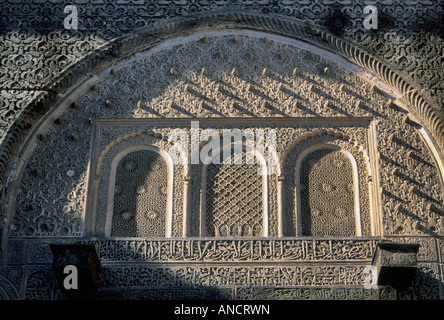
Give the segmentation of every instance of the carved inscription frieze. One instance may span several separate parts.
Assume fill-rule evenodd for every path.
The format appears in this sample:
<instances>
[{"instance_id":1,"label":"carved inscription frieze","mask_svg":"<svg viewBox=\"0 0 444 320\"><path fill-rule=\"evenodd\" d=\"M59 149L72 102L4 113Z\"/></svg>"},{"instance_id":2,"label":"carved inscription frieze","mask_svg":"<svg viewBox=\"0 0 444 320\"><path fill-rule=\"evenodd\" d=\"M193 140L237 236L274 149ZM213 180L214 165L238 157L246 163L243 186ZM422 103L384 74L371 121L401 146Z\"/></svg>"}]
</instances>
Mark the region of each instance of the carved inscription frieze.
<instances>
[{"instance_id":1,"label":"carved inscription frieze","mask_svg":"<svg viewBox=\"0 0 444 320\"><path fill-rule=\"evenodd\" d=\"M320 240L308 240L292 239L284 240L278 239L244 240L240 239L214 240L193 239L187 240L173 240L106 240L84 241L96 245L101 261L105 262L178 262L182 261L191 262L263 262L280 261L285 262L320 261L364 261L371 260L376 244L375 240L356 239L352 240Z\"/></svg>"}]
</instances>

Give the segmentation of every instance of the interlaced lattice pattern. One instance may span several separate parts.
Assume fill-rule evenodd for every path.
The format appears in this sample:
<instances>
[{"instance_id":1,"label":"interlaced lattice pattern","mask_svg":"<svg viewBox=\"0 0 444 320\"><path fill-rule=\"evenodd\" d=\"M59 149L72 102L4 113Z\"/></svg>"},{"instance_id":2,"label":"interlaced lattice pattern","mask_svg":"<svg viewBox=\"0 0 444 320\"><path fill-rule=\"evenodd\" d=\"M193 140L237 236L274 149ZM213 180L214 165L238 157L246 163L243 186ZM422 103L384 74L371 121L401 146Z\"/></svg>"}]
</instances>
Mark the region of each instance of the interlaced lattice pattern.
<instances>
[{"instance_id":1,"label":"interlaced lattice pattern","mask_svg":"<svg viewBox=\"0 0 444 320\"><path fill-rule=\"evenodd\" d=\"M349 160L341 151L325 148L313 152L307 155L301 164L300 175L301 205L301 213L302 235L307 236L355 236L355 223L352 167Z\"/></svg>"},{"instance_id":2,"label":"interlaced lattice pattern","mask_svg":"<svg viewBox=\"0 0 444 320\"><path fill-rule=\"evenodd\" d=\"M262 176L258 174L259 165L257 163L249 164L244 163L240 164L215 164L211 163L207 167L206 194L206 227L209 236L262 236L263 226L263 189Z\"/></svg>"},{"instance_id":3,"label":"interlaced lattice pattern","mask_svg":"<svg viewBox=\"0 0 444 320\"><path fill-rule=\"evenodd\" d=\"M114 205L111 235L119 237L165 237L165 231L166 204L167 188L167 170L166 163L158 153L148 150L139 150L131 153L125 156L119 163L117 167L114 200Z\"/></svg>"}]
</instances>

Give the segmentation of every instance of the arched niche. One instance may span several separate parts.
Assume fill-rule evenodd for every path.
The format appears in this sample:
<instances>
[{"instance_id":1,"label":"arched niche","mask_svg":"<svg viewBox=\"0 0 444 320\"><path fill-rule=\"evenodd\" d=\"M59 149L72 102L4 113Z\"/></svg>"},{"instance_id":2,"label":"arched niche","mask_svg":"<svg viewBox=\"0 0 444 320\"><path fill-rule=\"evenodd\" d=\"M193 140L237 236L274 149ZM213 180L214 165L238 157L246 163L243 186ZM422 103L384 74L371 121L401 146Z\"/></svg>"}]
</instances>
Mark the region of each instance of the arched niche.
<instances>
[{"instance_id":1,"label":"arched niche","mask_svg":"<svg viewBox=\"0 0 444 320\"><path fill-rule=\"evenodd\" d=\"M299 156L296 166L296 187L295 198L296 220L293 227L297 235L306 236L361 236L361 226L359 196L359 181L357 164L350 152L343 150L337 146L328 144L314 145L307 149Z\"/></svg>"},{"instance_id":2,"label":"arched niche","mask_svg":"<svg viewBox=\"0 0 444 320\"><path fill-rule=\"evenodd\" d=\"M381 213L379 208L373 200L377 197L373 182L370 160L362 148L347 137L340 135L335 136L333 132L322 132L305 139L296 140L283 155L282 172L285 177L282 198L285 208L281 214L284 226L282 233L286 236L327 236L340 237L373 236L378 235L380 228ZM312 230L309 224L315 220L317 227ZM341 166L347 170L341 176ZM325 227L321 224L331 224ZM341 196L334 196L339 192Z\"/></svg>"},{"instance_id":3,"label":"arched niche","mask_svg":"<svg viewBox=\"0 0 444 320\"><path fill-rule=\"evenodd\" d=\"M120 136L109 143L99 147L100 143L97 143L98 152L93 155L93 164L90 168L90 174L93 178L89 180L85 234L93 236L110 237L171 237L174 233L174 225L176 225L176 235L180 236L183 214L180 210L182 199L174 196L173 190L177 190L177 196L182 194L181 183L185 171L182 165L174 165L173 160L168 152L171 145L159 135L155 135L151 131L143 130L134 131L129 129L129 133ZM163 227L157 226L155 232L145 225L145 232L121 233L113 231L113 215L123 215L129 220L139 215L139 223L162 223ZM127 183L126 195L131 198L130 208L125 208L125 201L119 202L119 194L125 194L125 185L119 185L122 181ZM174 204L179 208L174 216ZM159 175L159 169L163 170L163 174ZM138 228L133 222L134 231ZM156 211L157 219L152 213ZM153 181L160 178L164 181ZM151 216L141 217L149 214L152 212ZM162 204L155 203L162 200ZM137 171L138 167L143 171ZM157 211L162 208L162 212ZM176 219L176 224L172 221Z\"/></svg>"},{"instance_id":4,"label":"arched niche","mask_svg":"<svg viewBox=\"0 0 444 320\"><path fill-rule=\"evenodd\" d=\"M267 164L262 154L250 146L243 144L237 144L231 143L214 149L209 157L205 158L201 167L202 173L202 186L200 216L200 236L221 237L268 237L268 183ZM230 156L224 157L228 149ZM219 160L213 161L218 156Z\"/></svg>"},{"instance_id":5,"label":"arched niche","mask_svg":"<svg viewBox=\"0 0 444 320\"><path fill-rule=\"evenodd\" d=\"M106 235L113 237L171 237L172 197L172 161L168 153L153 146L144 145L130 148L117 155L113 161L109 189L108 215L106 221Z\"/></svg>"}]
</instances>

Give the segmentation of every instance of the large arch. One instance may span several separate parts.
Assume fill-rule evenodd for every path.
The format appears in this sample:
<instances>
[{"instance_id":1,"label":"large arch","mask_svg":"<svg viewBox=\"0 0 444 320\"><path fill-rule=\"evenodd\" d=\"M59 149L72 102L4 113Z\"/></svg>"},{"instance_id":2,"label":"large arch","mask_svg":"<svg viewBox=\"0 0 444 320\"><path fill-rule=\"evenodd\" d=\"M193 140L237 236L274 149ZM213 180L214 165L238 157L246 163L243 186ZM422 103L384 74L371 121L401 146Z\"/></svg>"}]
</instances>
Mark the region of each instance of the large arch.
<instances>
[{"instance_id":1,"label":"large arch","mask_svg":"<svg viewBox=\"0 0 444 320\"><path fill-rule=\"evenodd\" d=\"M44 143L73 156L72 166L80 159L83 167L51 172L49 179L65 181L68 197L85 196L84 185L101 184L95 162L101 155L89 155L117 146L123 150L135 144L167 143L156 138L168 133L171 127L186 129L192 118L206 119L206 127L243 126L277 128L278 142L275 157L284 160L286 151L300 138L333 137L350 143L363 155L361 162L373 175L363 175L378 191L370 201L382 214L377 237L424 236L423 230L440 235L444 231L438 216L443 211L442 196L436 194L443 188L442 121L434 105L421 94L416 85L361 49L326 31L299 20L275 15L268 16L254 13L226 11L168 20L110 43L72 67L52 84L52 89L61 93L56 101L44 94L39 101L31 105L5 141L0 168L8 178L3 193L6 211L2 245L6 247L6 240L53 239L94 241L84 230L92 213L82 207L75 215L71 230L54 230L52 218L69 219L72 207L52 208L59 216L51 214L49 205L43 209L34 205L32 190L38 190L44 196L47 190L42 181L42 167L33 162L41 154L51 155ZM273 249L266 258L255 252L277 242L291 259L306 263L319 257L295 258L289 250L298 251L301 243L307 251L312 244L322 243L324 250L331 251L333 259L354 260L354 255L347 256L349 248L344 246L344 255L332 245L343 240L309 241L293 238L287 244L279 216L285 210L279 200L283 193L283 172L279 167L277 176L269 180L269 195L270 239L242 243L237 239L239 247L252 245L252 257L265 265L275 258ZM156 101L123 94L120 100L107 99L125 84L119 74L131 74L135 88L142 89L149 61L163 55L167 56L158 80L153 86L169 92ZM174 190L182 190L174 199L171 222L173 237L182 238L188 235L189 206L191 202L195 178L191 171L174 177ZM191 238L187 243L174 239L178 245L167 252L172 255L188 246L201 255L195 261L204 262L209 247L220 243ZM192 75L186 79L174 62L180 55L167 55L181 46L202 60L186 69ZM287 49L281 54L272 50L264 50L256 54L235 48L226 52L214 51L242 41ZM359 263L366 263L374 245L373 239L346 239L352 248L358 243L369 249L359 251ZM81 138L74 134L63 135L63 120L79 111L76 119ZM104 126L99 130L95 119L82 118L79 114L92 114L92 107L108 111L97 114ZM100 137L97 151L81 139L90 139ZM247 72L237 63L242 59L255 62ZM37 224L28 230L19 223L28 220ZM147 247L135 241L131 244L135 251ZM300 67L292 65L292 61L307 61ZM360 285L355 278L345 284ZM21 186L29 182L31 188L25 191ZM331 74L345 74L344 78L334 78ZM128 261L136 261L139 255L131 255ZM210 257L208 261L222 263L218 258ZM160 257L152 257L155 264L164 252L158 251ZM129 247L124 243L120 248L122 253ZM204 95L195 88L207 88ZM219 68L207 68L204 62ZM425 224L422 230L415 220ZM360 273L360 266L351 266ZM332 91L324 90L329 83ZM191 50L207 45L203 50ZM165 101L174 95L175 101ZM144 135L153 132L149 139ZM272 61L267 68L265 61ZM100 245L109 243L107 238ZM250 123L241 122L249 118Z\"/></svg>"},{"instance_id":2,"label":"large arch","mask_svg":"<svg viewBox=\"0 0 444 320\"><path fill-rule=\"evenodd\" d=\"M120 38L104 46L93 54L85 57L71 68L63 73L48 86L48 91L58 92L64 96L60 99L54 100L54 95L47 93L42 94L29 105L21 118L16 122L3 142L0 166L2 181L1 197L6 198L10 195L12 179L10 173L15 171L20 164L16 162L15 154L19 153L21 158L26 151L22 149L23 145L32 143L36 138L37 124L52 119L72 102L72 97L94 84L99 78L99 73L125 58L134 54L154 47L169 39L209 30L242 28L273 33L300 40L335 53L345 58L352 63L365 69L375 77L375 91L379 85L380 90L390 87L399 92L399 101L402 107L408 110L412 118L421 124L424 137L435 156L442 175L443 169L444 125L436 106L421 95L420 91L417 86L365 51L326 31L297 19L274 15L270 16L256 13L223 11L202 15L171 19L152 27L140 30L131 35Z\"/></svg>"},{"instance_id":3,"label":"large arch","mask_svg":"<svg viewBox=\"0 0 444 320\"><path fill-rule=\"evenodd\" d=\"M375 89L384 90L389 86L399 93L399 105L409 111L410 120L418 121L422 126L421 131L436 159L441 172L441 180L443 172L444 125L437 106L422 95L420 89L400 74L391 69L388 65L350 43L320 28L297 19L274 15L270 16L256 13L224 11L201 15L171 19L152 27L140 30L129 36L123 37L109 43L94 53L84 58L62 74L48 86L48 92L58 92L59 96L55 98L53 94L44 93L37 97L26 109L21 118L17 120L2 143L0 162L0 173L2 187L0 192L4 206L12 190L13 178L10 174L15 172L20 165L16 157L22 158L27 151L22 146L35 142L38 125L56 117L58 113L72 103L72 97L94 84L99 78L100 72L131 55L154 47L169 39L209 30L232 29L240 28L268 32L300 40L335 53L367 71L375 77ZM4 218L8 221L7 213Z\"/></svg>"}]
</instances>

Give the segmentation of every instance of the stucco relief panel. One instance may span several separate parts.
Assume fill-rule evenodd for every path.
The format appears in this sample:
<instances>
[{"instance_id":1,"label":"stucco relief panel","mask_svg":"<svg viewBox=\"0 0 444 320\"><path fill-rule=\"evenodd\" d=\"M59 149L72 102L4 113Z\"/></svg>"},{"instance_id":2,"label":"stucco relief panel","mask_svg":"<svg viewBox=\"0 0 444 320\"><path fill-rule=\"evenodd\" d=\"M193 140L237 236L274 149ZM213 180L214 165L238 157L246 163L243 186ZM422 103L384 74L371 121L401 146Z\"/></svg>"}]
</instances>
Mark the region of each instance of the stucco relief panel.
<instances>
[{"instance_id":1,"label":"stucco relief panel","mask_svg":"<svg viewBox=\"0 0 444 320\"><path fill-rule=\"evenodd\" d=\"M196 36L163 49L128 60L103 74L103 78L82 94L39 137L20 179L9 233L11 237L34 236L77 236L82 234L86 202L86 194L93 118L178 118L277 117L368 117L374 120L376 135L360 145L375 143L379 154L380 181L384 191L382 199L384 233L388 235L417 235L426 232L442 233L443 191L435 161L418 131L419 127L401 107L392 103L396 96L394 92L383 93L374 89L363 74L332 61L325 55L270 36L232 32L234 33ZM102 134L104 144L120 137L119 128ZM182 234L181 217L174 214L175 234ZM174 212L182 210L182 197L175 197ZM176 178L175 187L183 183L181 179Z\"/></svg>"}]
</instances>

